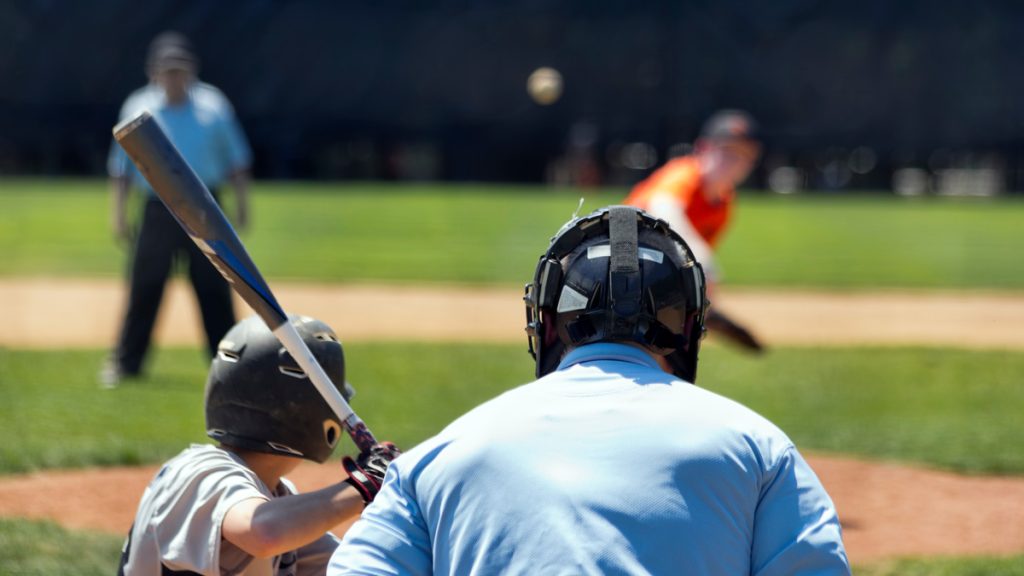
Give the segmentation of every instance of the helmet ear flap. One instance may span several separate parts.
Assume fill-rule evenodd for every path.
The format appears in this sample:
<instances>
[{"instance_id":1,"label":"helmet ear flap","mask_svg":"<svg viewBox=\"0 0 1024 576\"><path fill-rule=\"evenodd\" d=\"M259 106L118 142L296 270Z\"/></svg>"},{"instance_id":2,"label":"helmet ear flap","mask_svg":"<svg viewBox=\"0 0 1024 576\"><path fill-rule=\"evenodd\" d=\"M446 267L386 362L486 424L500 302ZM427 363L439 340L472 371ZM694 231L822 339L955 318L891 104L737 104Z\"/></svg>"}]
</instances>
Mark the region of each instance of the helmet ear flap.
<instances>
[{"instance_id":1,"label":"helmet ear flap","mask_svg":"<svg viewBox=\"0 0 1024 576\"><path fill-rule=\"evenodd\" d=\"M539 377L551 372L556 369L565 351L565 344L559 335L555 312L548 310L542 310L542 316L546 319L542 322L543 330L541 337L543 353L539 355L535 374Z\"/></svg>"},{"instance_id":2,"label":"helmet ear flap","mask_svg":"<svg viewBox=\"0 0 1024 576\"><path fill-rule=\"evenodd\" d=\"M684 328L684 333L677 336L679 344L675 351L664 356L666 361L672 369L673 374L685 381L695 383L696 379L698 356L700 345L704 332L703 324L697 320L695 312L688 318Z\"/></svg>"},{"instance_id":3,"label":"helmet ear flap","mask_svg":"<svg viewBox=\"0 0 1024 576\"><path fill-rule=\"evenodd\" d=\"M545 258L538 271L538 275L536 282L538 289L538 304L541 309L554 309L557 305L562 278L562 268L560 263L556 260L552 258Z\"/></svg>"},{"instance_id":4,"label":"helmet ear flap","mask_svg":"<svg viewBox=\"0 0 1024 576\"><path fill-rule=\"evenodd\" d=\"M526 285L524 298L527 322L526 330L528 335L529 351L536 361L536 373L538 377L552 371L561 357L564 347L558 339L555 324L555 311L559 296L559 290L562 280L562 269L559 260L545 256L540 259L533 283Z\"/></svg>"},{"instance_id":5,"label":"helmet ear flap","mask_svg":"<svg viewBox=\"0 0 1024 576\"><path fill-rule=\"evenodd\" d=\"M664 357L676 376L691 383L696 383L698 355L701 342L706 332L705 325L705 316L710 304L706 296L706 288L702 266L695 260L692 269L694 277L694 308L691 314L686 318L680 340L685 339L685 345L680 346L676 351Z\"/></svg>"}]
</instances>

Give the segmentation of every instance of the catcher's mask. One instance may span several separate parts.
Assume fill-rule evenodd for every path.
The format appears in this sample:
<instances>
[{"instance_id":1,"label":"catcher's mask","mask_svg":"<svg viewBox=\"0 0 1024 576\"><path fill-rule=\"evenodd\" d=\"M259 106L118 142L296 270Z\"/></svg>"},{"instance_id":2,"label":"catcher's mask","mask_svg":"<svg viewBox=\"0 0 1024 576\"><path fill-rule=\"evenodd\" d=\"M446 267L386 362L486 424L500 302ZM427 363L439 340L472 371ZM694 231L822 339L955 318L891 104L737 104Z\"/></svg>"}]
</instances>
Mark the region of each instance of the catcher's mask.
<instances>
[{"instance_id":1,"label":"catcher's mask","mask_svg":"<svg viewBox=\"0 0 1024 576\"><path fill-rule=\"evenodd\" d=\"M207 435L229 446L255 451L303 458L322 463L330 456L342 434L342 424L301 368L260 318L254 315L239 322L222 339L212 363L206 387L205 406ZM306 316L288 316L290 321L341 394L348 401L355 393L345 380L345 365L343 349L334 332L326 323Z\"/></svg>"},{"instance_id":2,"label":"catcher's mask","mask_svg":"<svg viewBox=\"0 0 1024 576\"><path fill-rule=\"evenodd\" d=\"M536 362L536 375L540 377L554 371L567 348L602 341L634 342L665 358L676 376L691 383L695 381L699 345L704 332L704 317L708 306L703 270L684 241L667 223L633 207L611 206L573 220L562 227L540 259L532 283L527 284L525 296L529 350Z\"/></svg>"}]
</instances>

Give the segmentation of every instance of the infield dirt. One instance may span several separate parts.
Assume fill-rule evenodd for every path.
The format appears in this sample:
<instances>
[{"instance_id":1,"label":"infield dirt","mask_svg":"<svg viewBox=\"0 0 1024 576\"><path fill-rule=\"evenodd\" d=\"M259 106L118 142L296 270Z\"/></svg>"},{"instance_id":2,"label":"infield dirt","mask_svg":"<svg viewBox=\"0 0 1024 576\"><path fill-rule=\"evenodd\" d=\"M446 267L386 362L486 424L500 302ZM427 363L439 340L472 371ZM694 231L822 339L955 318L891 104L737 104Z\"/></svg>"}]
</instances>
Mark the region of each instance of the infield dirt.
<instances>
[{"instance_id":1,"label":"infield dirt","mask_svg":"<svg viewBox=\"0 0 1024 576\"><path fill-rule=\"evenodd\" d=\"M941 291L830 292L803 290L769 290L729 289L712 295L713 303L750 326L754 332L771 344L813 346L908 345L1024 349L1024 294ZM436 285L326 285L274 282L273 289L285 310L313 315L336 327L342 340L419 340L485 342L522 342L525 323L521 289ZM7 326L0 332L0 346L38 348L103 347L114 343L125 297L123 283L116 280L38 279L0 279L0 315ZM201 334L194 300L186 283L173 282L168 286L155 337L157 343L197 345ZM237 311L249 309L238 299Z\"/></svg>"}]
</instances>

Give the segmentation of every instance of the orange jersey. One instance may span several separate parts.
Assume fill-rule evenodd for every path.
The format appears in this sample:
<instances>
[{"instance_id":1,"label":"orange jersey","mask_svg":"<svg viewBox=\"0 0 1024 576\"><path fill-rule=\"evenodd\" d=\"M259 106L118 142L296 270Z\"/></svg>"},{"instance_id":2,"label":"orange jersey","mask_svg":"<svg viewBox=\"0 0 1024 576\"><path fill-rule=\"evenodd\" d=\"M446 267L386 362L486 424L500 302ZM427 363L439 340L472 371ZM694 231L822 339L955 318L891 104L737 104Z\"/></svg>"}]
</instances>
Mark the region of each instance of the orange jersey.
<instances>
[{"instance_id":1,"label":"orange jersey","mask_svg":"<svg viewBox=\"0 0 1024 576\"><path fill-rule=\"evenodd\" d=\"M636 185L624 201L625 204L648 210L652 199L658 195L667 194L684 207L686 217L694 228L713 249L730 220L734 190L727 191L722 200L709 200L704 192L698 161L695 156L684 156L669 161L646 179Z\"/></svg>"}]
</instances>

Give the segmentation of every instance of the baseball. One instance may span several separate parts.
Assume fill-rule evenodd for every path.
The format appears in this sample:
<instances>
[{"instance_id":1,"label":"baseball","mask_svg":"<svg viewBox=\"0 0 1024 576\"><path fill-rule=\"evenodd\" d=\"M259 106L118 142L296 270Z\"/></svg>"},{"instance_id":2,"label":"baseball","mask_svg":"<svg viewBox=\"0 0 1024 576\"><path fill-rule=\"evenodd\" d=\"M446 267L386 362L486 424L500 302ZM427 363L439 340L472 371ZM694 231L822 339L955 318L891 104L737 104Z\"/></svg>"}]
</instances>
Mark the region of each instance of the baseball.
<instances>
[{"instance_id":1,"label":"baseball","mask_svg":"<svg viewBox=\"0 0 1024 576\"><path fill-rule=\"evenodd\" d=\"M532 99L537 103L541 105L550 105L557 101L561 95L562 91L562 75L556 70L549 67L541 67L532 72L528 79L527 86L527 90Z\"/></svg>"}]
</instances>

